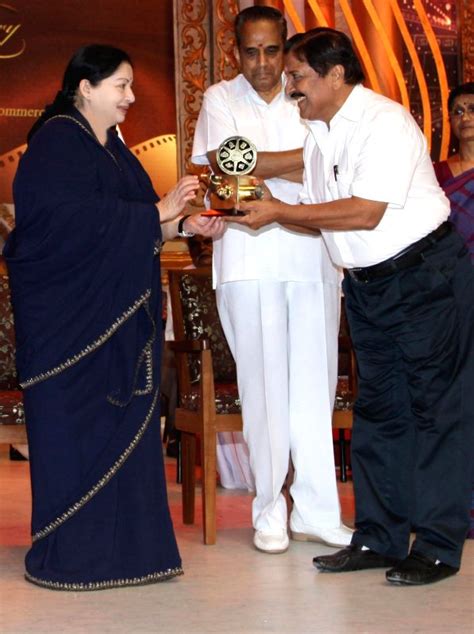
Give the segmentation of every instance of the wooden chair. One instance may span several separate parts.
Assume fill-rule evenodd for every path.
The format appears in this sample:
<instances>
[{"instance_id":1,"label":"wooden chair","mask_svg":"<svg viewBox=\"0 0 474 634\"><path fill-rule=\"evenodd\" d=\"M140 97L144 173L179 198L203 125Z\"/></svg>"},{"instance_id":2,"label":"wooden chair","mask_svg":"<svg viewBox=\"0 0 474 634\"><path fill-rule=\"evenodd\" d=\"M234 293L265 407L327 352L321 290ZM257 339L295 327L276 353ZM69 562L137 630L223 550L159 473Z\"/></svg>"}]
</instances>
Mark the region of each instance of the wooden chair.
<instances>
[{"instance_id":1,"label":"wooden chair","mask_svg":"<svg viewBox=\"0 0 474 634\"><path fill-rule=\"evenodd\" d=\"M242 431L242 419L236 379L235 365L220 324L215 301L215 293L212 287L212 277L210 268L169 271L169 284L175 340L166 344L175 352L178 377L178 406L175 413L175 426L181 433L183 522L187 524L194 524L196 445L196 435L200 437L202 483L202 503L204 544L216 543L216 457L217 431Z\"/></svg>"},{"instance_id":2,"label":"wooden chair","mask_svg":"<svg viewBox=\"0 0 474 634\"><path fill-rule=\"evenodd\" d=\"M335 405L333 413L333 429L337 431L337 438L335 442L338 446L339 454L340 478L342 482L347 482L347 464L346 453L353 422L353 407L357 389L357 374L356 361L345 312L344 298L341 303L341 322L338 342L339 346L338 359L338 383L336 393Z\"/></svg>"},{"instance_id":3,"label":"wooden chair","mask_svg":"<svg viewBox=\"0 0 474 634\"><path fill-rule=\"evenodd\" d=\"M175 426L181 433L183 520L185 524L194 524L195 508L196 435L200 437L202 484L202 503L204 544L216 543L216 455L217 431L242 431L242 419L237 387L235 365L219 321L212 282L211 269L205 268L169 271L169 284L175 341L166 343L175 352L178 377L178 406L175 413ZM340 339L340 367L343 374L339 380L332 426L339 432L338 442L340 452L341 480L347 481L344 432L352 426L352 406L355 389L355 362L344 316ZM292 478L290 467L286 487L287 491Z\"/></svg>"},{"instance_id":4,"label":"wooden chair","mask_svg":"<svg viewBox=\"0 0 474 634\"><path fill-rule=\"evenodd\" d=\"M18 385L15 362L15 338L13 316L11 305L8 278L4 264L0 260L0 443L13 444L23 444L27 443L25 420L23 405L22 393Z\"/></svg>"}]
</instances>

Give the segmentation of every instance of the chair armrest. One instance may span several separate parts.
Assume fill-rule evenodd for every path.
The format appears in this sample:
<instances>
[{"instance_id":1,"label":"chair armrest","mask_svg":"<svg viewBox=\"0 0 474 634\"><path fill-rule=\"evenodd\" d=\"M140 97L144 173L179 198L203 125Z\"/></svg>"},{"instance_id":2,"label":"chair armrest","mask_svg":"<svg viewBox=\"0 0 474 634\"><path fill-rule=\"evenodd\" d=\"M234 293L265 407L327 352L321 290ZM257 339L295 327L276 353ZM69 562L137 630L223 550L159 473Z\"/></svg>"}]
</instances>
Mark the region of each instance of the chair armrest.
<instances>
[{"instance_id":1,"label":"chair armrest","mask_svg":"<svg viewBox=\"0 0 474 634\"><path fill-rule=\"evenodd\" d=\"M167 341L166 344L169 348L175 352L182 353L195 353L210 349L210 344L208 339L201 339L197 340L191 340L171 341Z\"/></svg>"},{"instance_id":2,"label":"chair armrest","mask_svg":"<svg viewBox=\"0 0 474 634\"><path fill-rule=\"evenodd\" d=\"M200 339L198 340L189 340L167 341L166 344L175 354L178 379L178 395L187 394L191 392L191 387L196 381L191 379L190 373L189 354L198 355L200 367L198 371L199 376L194 378L199 382L201 392L212 394L210 398L211 402L214 403L214 380L212 362L212 354L209 339ZM209 400L205 396L201 402Z\"/></svg>"}]
</instances>

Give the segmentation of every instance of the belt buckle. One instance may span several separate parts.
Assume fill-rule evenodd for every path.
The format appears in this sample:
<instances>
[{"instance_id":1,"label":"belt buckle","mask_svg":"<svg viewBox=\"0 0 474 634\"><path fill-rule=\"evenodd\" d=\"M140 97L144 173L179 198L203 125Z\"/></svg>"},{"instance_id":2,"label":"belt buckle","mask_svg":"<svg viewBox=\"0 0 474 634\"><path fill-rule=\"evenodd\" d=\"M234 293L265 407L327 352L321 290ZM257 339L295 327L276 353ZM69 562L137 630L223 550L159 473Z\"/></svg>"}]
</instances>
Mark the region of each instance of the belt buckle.
<instances>
[{"instance_id":1,"label":"belt buckle","mask_svg":"<svg viewBox=\"0 0 474 634\"><path fill-rule=\"evenodd\" d=\"M352 279L356 280L358 282L364 283L368 283L370 280L369 276L367 272L364 268L354 268L352 269L348 269L349 275L350 275Z\"/></svg>"}]
</instances>

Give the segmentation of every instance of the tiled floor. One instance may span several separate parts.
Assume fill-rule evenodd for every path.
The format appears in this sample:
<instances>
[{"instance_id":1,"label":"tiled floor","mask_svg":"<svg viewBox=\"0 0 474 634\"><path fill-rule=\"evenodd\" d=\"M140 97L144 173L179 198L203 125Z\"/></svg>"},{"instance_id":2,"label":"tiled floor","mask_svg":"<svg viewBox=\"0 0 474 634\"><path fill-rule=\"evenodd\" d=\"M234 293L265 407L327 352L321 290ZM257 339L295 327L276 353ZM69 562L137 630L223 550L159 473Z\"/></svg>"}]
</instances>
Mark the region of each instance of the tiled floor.
<instances>
[{"instance_id":1,"label":"tiled floor","mask_svg":"<svg viewBox=\"0 0 474 634\"><path fill-rule=\"evenodd\" d=\"M29 542L29 488L27 463L9 462L5 445L0 447L0 633L76 633L80 634L125 633L287 633L292 634L327 633L441 633L472 634L474 630L473 592L474 568L474 541L466 542L463 567L458 575L441 583L418 588L392 587L385 583L383 571L367 571L336 575L318 574L310 563L314 554L334 552L329 547L292 541L289 551L282 555L264 555L251 547L250 508L251 496L247 493L218 490L218 543L214 546L203 546L201 526L183 526L180 517L180 489L175 483L174 461L167 460L170 501L185 571L183 577L162 584L89 593L54 592L33 586L23 580L23 558ZM353 516L352 485L347 483L339 486L344 518L351 525Z\"/></svg>"}]
</instances>

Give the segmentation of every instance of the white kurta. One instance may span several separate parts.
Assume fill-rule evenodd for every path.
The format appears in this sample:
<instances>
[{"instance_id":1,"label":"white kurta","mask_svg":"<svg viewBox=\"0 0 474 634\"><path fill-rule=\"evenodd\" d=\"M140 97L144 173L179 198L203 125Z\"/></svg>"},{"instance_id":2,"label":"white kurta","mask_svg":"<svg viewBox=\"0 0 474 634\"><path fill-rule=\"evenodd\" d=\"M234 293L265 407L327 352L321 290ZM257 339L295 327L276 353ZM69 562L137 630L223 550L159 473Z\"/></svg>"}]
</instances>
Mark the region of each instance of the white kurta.
<instances>
[{"instance_id":1,"label":"white kurta","mask_svg":"<svg viewBox=\"0 0 474 634\"><path fill-rule=\"evenodd\" d=\"M213 266L219 312L225 333L236 362L244 425L244 436L249 448L251 469L255 477L256 495L253 505L253 523L256 530L271 531L287 527L287 509L281 490L287 473L290 450L295 468L295 477L291 492L294 502L290 527L299 532L311 532L311 528L340 526L340 513L334 466L331 421L337 374L337 336L339 316L339 271L332 265L321 237L293 233L275 224L256 231L230 224L222 238L214 242ZM283 91L269 104L262 100L243 76L239 76L230 81L223 81L206 90L195 133L192 159L194 163L208 163L206 153L217 148L224 139L237 134L248 137L260 151L282 151L302 147L307 129L300 119L297 106L286 98ZM289 203L297 203L301 185L275 178L266 181L274 196Z\"/></svg>"}]
</instances>

